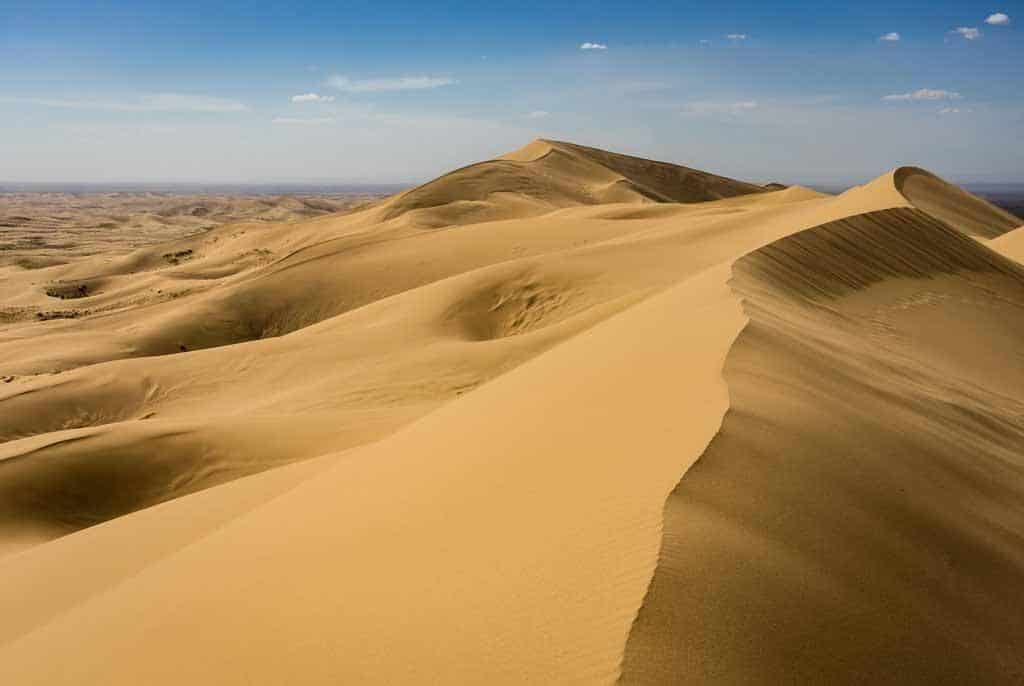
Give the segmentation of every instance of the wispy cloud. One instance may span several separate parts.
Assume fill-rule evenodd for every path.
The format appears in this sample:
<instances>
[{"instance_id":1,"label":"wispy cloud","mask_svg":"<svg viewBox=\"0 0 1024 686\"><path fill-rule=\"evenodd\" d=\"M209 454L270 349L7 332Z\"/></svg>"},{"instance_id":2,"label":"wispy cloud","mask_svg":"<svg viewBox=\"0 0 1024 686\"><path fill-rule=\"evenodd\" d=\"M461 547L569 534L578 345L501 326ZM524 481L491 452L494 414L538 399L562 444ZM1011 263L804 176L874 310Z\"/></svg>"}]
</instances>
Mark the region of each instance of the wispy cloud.
<instances>
[{"instance_id":1,"label":"wispy cloud","mask_svg":"<svg viewBox=\"0 0 1024 686\"><path fill-rule=\"evenodd\" d=\"M83 99L2 97L0 101L18 104L27 104L62 109L134 112L176 112L221 113L238 112L248 110L247 106L239 102L202 96L168 93L142 96L134 101L103 101Z\"/></svg>"},{"instance_id":2,"label":"wispy cloud","mask_svg":"<svg viewBox=\"0 0 1024 686\"><path fill-rule=\"evenodd\" d=\"M887 101L923 101L946 100L957 100L962 98L960 93L943 89L930 89L924 88L912 92L897 94L886 95L881 98Z\"/></svg>"},{"instance_id":3,"label":"wispy cloud","mask_svg":"<svg viewBox=\"0 0 1024 686\"><path fill-rule=\"evenodd\" d=\"M938 110L938 113L942 115L960 113L961 109L954 107L943 107Z\"/></svg>"},{"instance_id":4,"label":"wispy cloud","mask_svg":"<svg viewBox=\"0 0 1024 686\"><path fill-rule=\"evenodd\" d=\"M324 95L313 93L304 93L306 94L295 95L290 98L291 102L296 103L327 103L334 102L335 98L334 96Z\"/></svg>"},{"instance_id":5,"label":"wispy cloud","mask_svg":"<svg viewBox=\"0 0 1024 686\"><path fill-rule=\"evenodd\" d=\"M583 42L579 47L579 49L584 50L607 50L609 47L605 44L594 42Z\"/></svg>"},{"instance_id":6,"label":"wispy cloud","mask_svg":"<svg viewBox=\"0 0 1024 686\"><path fill-rule=\"evenodd\" d=\"M957 27L951 32L957 34L968 40L976 40L982 35L979 29L972 27Z\"/></svg>"},{"instance_id":7,"label":"wispy cloud","mask_svg":"<svg viewBox=\"0 0 1024 686\"><path fill-rule=\"evenodd\" d=\"M897 32L890 32L883 35L879 38L880 41L893 42L897 42L901 40L901 35Z\"/></svg>"},{"instance_id":8,"label":"wispy cloud","mask_svg":"<svg viewBox=\"0 0 1024 686\"><path fill-rule=\"evenodd\" d=\"M336 121L333 117L310 118L282 117L272 119L272 123L276 125L303 126L319 126L332 124Z\"/></svg>"},{"instance_id":9,"label":"wispy cloud","mask_svg":"<svg viewBox=\"0 0 1024 686\"><path fill-rule=\"evenodd\" d=\"M707 39L700 39L698 42L699 45L706 46L711 44L711 41Z\"/></svg>"},{"instance_id":10,"label":"wispy cloud","mask_svg":"<svg viewBox=\"0 0 1024 686\"><path fill-rule=\"evenodd\" d=\"M421 76L406 76L390 78L355 79L342 75L333 75L327 79L327 84L343 92L354 93L388 92L399 91L424 90L457 84L457 80L447 77Z\"/></svg>"},{"instance_id":11,"label":"wispy cloud","mask_svg":"<svg viewBox=\"0 0 1024 686\"><path fill-rule=\"evenodd\" d=\"M682 113L687 116L704 115L737 115L758 108L758 104L756 101L722 102L708 102L696 102L687 104L683 109Z\"/></svg>"},{"instance_id":12,"label":"wispy cloud","mask_svg":"<svg viewBox=\"0 0 1024 686\"><path fill-rule=\"evenodd\" d=\"M1011 23L1010 17L1005 13L1001 12L997 12L990 15L985 19L985 23L991 25L1000 26L1007 25Z\"/></svg>"},{"instance_id":13,"label":"wispy cloud","mask_svg":"<svg viewBox=\"0 0 1024 686\"><path fill-rule=\"evenodd\" d=\"M526 118L531 119L541 119L550 116L550 112L543 110L535 110L525 114Z\"/></svg>"},{"instance_id":14,"label":"wispy cloud","mask_svg":"<svg viewBox=\"0 0 1024 686\"><path fill-rule=\"evenodd\" d=\"M732 33L725 36L728 40L738 41L748 40L748 35L744 33Z\"/></svg>"}]
</instances>

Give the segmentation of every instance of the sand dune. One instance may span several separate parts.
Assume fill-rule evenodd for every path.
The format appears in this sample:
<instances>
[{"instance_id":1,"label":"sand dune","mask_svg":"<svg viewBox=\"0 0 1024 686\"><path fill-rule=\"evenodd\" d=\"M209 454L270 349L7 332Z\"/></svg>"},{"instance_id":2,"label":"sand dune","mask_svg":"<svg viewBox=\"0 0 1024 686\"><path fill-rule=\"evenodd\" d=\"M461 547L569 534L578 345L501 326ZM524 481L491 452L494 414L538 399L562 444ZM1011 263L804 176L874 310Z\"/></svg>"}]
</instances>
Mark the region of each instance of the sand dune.
<instances>
[{"instance_id":1,"label":"sand dune","mask_svg":"<svg viewBox=\"0 0 1024 686\"><path fill-rule=\"evenodd\" d=\"M537 141L497 160L472 165L361 211L284 224L228 224L199 236L49 268L4 272L4 307L38 307L58 287L79 317L7 323L0 334L0 608L0 680L32 684L451 683L962 682L1013 683L1021 677L1024 492L1024 375L1019 343L1024 332L1024 269L1016 261L1020 220L918 168L901 168L836 197L797 187L770 189L673 165L552 141Z\"/></svg>"},{"instance_id":2,"label":"sand dune","mask_svg":"<svg viewBox=\"0 0 1024 686\"><path fill-rule=\"evenodd\" d=\"M537 214L559 208L593 204L651 202L693 203L763 192L758 186L671 164L647 160L557 141L537 140L521 149L494 160L479 163L457 170L399 196L385 206L383 216L388 219L408 213L407 220L422 226L439 226Z\"/></svg>"},{"instance_id":3,"label":"sand dune","mask_svg":"<svg viewBox=\"0 0 1024 686\"><path fill-rule=\"evenodd\" d=\"M901 208L859 215L804 231L742 258L734 267L734 286L751 320L729 353L724 372L732 403L719 434L667 501L662 559L627 646L623 683L785 682L824 683L1013 683L1023 672L1024 607L1012 589L1024 581L1023 514L1024 377L1019 342L1024 334L1024 271L921 211Z\"/></svg>"},{"instance_id":4,"label":"sand dune","mask_svg":"<svg viewBox=\"0 0 1024 686\"><path fill-rule=\"evenodd\" d=\"M988 247L1018 262L1024 261L1024 225L1014 230L1006 233L989 242Z\"/></svg>"}]
</instances>

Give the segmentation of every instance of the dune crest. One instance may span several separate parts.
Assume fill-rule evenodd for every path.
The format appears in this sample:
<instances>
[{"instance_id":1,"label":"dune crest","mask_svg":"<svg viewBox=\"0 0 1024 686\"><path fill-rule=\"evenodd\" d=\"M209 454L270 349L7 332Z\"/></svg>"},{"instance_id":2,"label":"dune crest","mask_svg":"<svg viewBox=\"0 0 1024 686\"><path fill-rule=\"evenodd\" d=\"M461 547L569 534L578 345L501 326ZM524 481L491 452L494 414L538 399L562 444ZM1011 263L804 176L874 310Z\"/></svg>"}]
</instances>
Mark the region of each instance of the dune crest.
<instances>
[{"instance_id":1,"label":"dune crest","mask_svg":"<svg viewBox=\"0 0 1024 686\"><path fill-rule=\"evenodd\" d=\"M914 167L901 167L894 172L894 184L912 205L954 228L967 234L986 239L993 239L1021 225L1020 219L986 201L944 181L926 170Z\"/></svg>"}]
</instances>

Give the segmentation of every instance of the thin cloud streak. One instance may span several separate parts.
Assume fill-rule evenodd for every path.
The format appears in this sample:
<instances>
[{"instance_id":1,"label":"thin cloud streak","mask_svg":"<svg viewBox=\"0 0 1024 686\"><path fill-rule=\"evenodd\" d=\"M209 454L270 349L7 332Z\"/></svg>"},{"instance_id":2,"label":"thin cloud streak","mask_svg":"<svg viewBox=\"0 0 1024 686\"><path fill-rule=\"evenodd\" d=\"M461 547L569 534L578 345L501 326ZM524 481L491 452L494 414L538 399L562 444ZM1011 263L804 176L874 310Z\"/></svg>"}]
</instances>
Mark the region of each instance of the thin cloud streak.
<instances>
[{"instance_id":1,"label":"thin cloud streak","mask_svg":"<svg viewBox=\"0 0 1024 686\"><path fill-rule=\"evenodd\" d=\"M306 94L295 95L290 98L291 102L296 103L329 103L334 102L336 96L328 96L315 93L304 93Z\"/></svg>"},{"instance_id":2,"label":"thin cloud streak","mask_svg":"<svg viewBox=\"0 0 1024 686\"><path fill-rule=\"evenodd\" d=\"M967 40L975 40L981 37L981 33L979 29L972 27L957 27L952 31Z\"/></svg>"},{"instance_id":3,"label":"thin cloud streak","mask_svg":"<svg viewBox=\"0 0 1024 686\"><path fill-rule=\"evenodd\" d=\"M421 76L405 76L393 78L360 79L353 79L344 75L333 75L327 79L327 84L335 89L348 93L368 93L427 90L457 84L457 80L447 77Z\"/></svg>"},{"instance_id":4,"label":"thin cloud streak","mask_svg":"<svg viewBox=\"0 0 1024 686\"><path fill-rule=\"evenodd\" d=\"M943 89L931 89L923 88L912 92L897 94L886 95L881 98L885 101L911 101L958 100L963 97L960 93Z\"/></svg>"}]
</instances>

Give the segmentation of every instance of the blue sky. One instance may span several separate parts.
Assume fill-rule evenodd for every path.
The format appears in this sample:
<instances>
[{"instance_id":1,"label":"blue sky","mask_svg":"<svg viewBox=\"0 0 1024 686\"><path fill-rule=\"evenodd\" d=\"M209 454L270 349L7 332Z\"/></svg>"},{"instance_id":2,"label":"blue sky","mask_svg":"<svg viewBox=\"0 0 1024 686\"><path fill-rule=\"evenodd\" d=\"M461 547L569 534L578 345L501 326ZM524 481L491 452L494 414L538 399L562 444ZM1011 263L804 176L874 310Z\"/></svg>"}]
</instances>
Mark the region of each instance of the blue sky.
<instances>
[{"instance_id":1,"label":"blue sky","mask_svg":"<svg viewBox=\"0 0 1024 686\"><path fill-rule=\"evenodd\" d=\"M674 161L751 180L843 184L868 179L900 164L919 164L958 181L1024 181L1024 8L1021 2L858 2L829 6L805 2L515 3L514 9L494 3L286 2L63 2L0 0L0 181L246 181L413 182L517 147L540 135Z\"/></svg>"}]
</instances>

